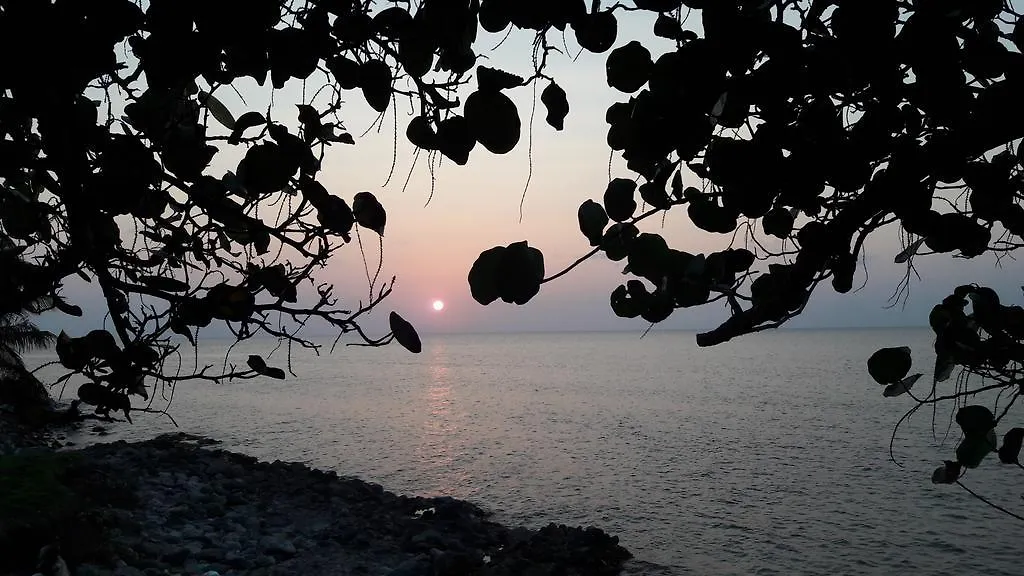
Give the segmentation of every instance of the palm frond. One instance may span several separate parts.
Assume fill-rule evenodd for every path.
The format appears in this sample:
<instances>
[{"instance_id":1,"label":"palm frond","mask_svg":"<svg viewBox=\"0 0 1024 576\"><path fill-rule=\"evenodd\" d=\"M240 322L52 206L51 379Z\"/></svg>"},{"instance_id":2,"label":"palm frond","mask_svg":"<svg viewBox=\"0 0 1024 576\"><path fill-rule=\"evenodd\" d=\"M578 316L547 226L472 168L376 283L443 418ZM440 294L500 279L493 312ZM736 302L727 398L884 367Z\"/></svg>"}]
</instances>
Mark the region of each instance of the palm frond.
<instances>
[{"instance_id":1,"label":"palm frond","mask_svg":"<svg viewBox=\"0 0 1024 576\"><path fill-rule=\"evenodd\" d=\"M0 346L8 347L16 353L20 354L30 350L46 348L55 341L55 336L51 333L40 329L28 319L27 315L23 313L0 314Z\"/></svg>"}]
</instances>

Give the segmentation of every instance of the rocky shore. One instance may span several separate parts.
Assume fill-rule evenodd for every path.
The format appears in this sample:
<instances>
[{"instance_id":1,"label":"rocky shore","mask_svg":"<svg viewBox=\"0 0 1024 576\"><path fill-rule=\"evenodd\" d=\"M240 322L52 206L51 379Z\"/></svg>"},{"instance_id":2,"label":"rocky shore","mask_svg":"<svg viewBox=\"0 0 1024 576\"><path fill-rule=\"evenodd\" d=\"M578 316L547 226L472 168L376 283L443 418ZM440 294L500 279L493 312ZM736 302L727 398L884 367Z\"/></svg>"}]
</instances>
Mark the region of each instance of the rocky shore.
<instances>
[{"instance_id":1,"label":"rocky shore","mask_svg":"<svg viewBox=\"0 0 1024 576\"><path fill-rule=\"evenodd\" d=\"M200 574L412 576L556 576L618 574L630 554L613 537L596 528L575 528L552 524L538 530L505 527L488 519L488 514L476 505L454 499L399 496L384 490L381 486L292 463L258 461L251 457L214 448L215 442L177 433L138 443L119 442L54 453L47 448L34 449L61 459L59 476L69 478L80 510L75 517L76 529L56 529L61 554L73 574L131 576L177 574ZM14 573L32 574L41 533L24 529L9 519L0 519L0 549L11 550L3 560Z\"/></svg>"}]
</instances>

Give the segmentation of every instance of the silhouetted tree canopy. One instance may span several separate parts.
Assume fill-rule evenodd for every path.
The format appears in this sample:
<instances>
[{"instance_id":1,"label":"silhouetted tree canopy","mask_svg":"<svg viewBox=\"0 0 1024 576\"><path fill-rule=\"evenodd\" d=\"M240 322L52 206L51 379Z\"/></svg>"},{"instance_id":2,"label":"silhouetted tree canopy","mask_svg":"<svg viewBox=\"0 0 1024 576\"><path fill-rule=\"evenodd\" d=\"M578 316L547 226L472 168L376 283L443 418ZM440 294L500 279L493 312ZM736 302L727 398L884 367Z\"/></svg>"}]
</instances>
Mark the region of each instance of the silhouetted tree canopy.
<instances>
[{"instance_id":1,"label":"silhouetted tree canopy","mask_svg":"<svg viewBox=\"0 0 1024 576\"><path fill-rule=\"evenodd\" d=\"M341 119L342 100L357 94L382 115L402 99L417 111L404 132L412 145L462 165L480 150L501 155L518 146L524 123L508 91L537 84L547 124L561 131L572 101L544 68L554 49L547 39L564 33L589 52L606 53L607 84L625 95L606 111L607 141L633 174L613 179L579 207L578 227L592 249L566 270L546 276L543 254L523 241L484 250L468 275L474 299L525 304L547 283L597 253L624 264L631 279L610 293L613 313L657 323L681 309L720 302L728 312L720 326L697 337L703 347L780 325L799 314L822 282L843 293L851 291L866 237L886 226L899 227L909 276L916 257L945 252L968 258L1015 251L1024 233L1021 180L1024 86L1024 25L1012 4L998 0L642 0L614 4L576 0L424 0L417 2L237 0L34 0L0 2L0 163L3 258L16 260L18 273L0 276L1 312L20 312L36 301L73 316L82 312L62 291L74 276L99 286L113 330L57 338L57 353L68 374L86 377L77 395L104 413L132 411L129 395L190 378L285 377L285 371L254 355L241 369L178 371L179 335L192 342L211 322L225 323L239 341L260 334L311 347L299 330L314 318L375 346L394 340L416 352L421 345L413 327L393 312L390 334L373 338L358 323L391 292L371 278L371 299L348 308L315 273L361 229L384 236L387 211L370 192L328 190L317 178L326 148L354 144ZM960 385L948 396L936 391L956 367L1020 395L1024 313L980 286L960 287L931 314L939 362L923 404L961 399L975 389ZM496 33L515 29L536 35L533 76L526 78L477 64L477 28ZM992 431L1004 416L965 406L957 415L966 443L935 481L951 482L995 447ZM644 220L681 208L697 228L729 239L729 249L693 255L640 226ZM304 81L302 102L259 110L230 110L217 98L245 78L278 90L290 80ZM868 368L890 396L911 391L909 350L896 349L873 356ZM658 13L652 32L676 48L656 55L639 39L620 39L619 18L632 10ZM1023 434L1015 427L998 450L1003 461L1016 462ZM211 168L233 152L232 170ZM701 34L682 26L699 15Z\"/></svg>"},{"instance_id":2,"label":"silhouetted tree canopy","mask_svg":"<svg viewBox=\"0 0 1024 576\"><path fill-rule=\"evenodd\" d=\"M677 49L655 56L636 40L617 46L607 56L607 84L629 96L606 110L608 146L620 154L636 177L612 179L603 194L580 204L579 229L593 248L580 261L602 252L610 260L623 261L630 280L611 291L610 304L616 315L659 323L680 309L723 301L729 313L719 327L696 336L699 346L712 346L745 334L777 327L802 312L813 292L825 281L841 294L851 291L867 237L885 226L898 226L903 246L895 262L907 264L909 281L915 257L942 252L969 259L988 253L1009 254L1021 247L1024 228L1022 177L1024 117L1019 108L1024 99L1024 21L1011 3L1000 0L866 1L857 0L634 2L637 8L661 12L652 33L675 41ZM975 468L987 453L998 450L1001 462L1017 464L1024 428L1011 428L999 447L994 431L1024 385L1024 308L1002 304L992 289L962 285L930 314L937 357L928 394L916 396L909 390L922 374L911 374L910 348L881 350L870 359L869 370L890 397L908 393L921 406L952 400L963 436L955 457L934 473L935 482L958 482L963 468ZM521 242L484 251L468 275L473 295L483 305L495 300L523 304L561 272L545 279L543 254ZM642 220L681 208L697 228L730 238L729 249L695 255L638 226ZM618 4L570 21L583 48L599 52L612 47L616 14L631 8ZM998 418L985 406L961 406L968 398L990 389L1007 394ZM681 29L680 16L700 11L703 35ZM948 395L938 388L959 368L959 377Z\"/></svg>"}]
</instances>

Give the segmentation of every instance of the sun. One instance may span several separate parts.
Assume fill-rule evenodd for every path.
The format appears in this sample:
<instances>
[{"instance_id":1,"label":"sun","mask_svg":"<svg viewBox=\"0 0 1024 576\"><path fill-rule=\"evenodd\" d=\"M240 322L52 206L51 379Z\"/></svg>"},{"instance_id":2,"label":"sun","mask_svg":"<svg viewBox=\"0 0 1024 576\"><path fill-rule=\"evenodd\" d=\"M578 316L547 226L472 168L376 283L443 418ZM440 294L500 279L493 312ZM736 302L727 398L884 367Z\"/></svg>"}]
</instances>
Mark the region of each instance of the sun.
<instances>
[{"instance_id":1,"label":"sun","mask_svg":"<svg viewBox=\"0 0 1024 576\"><path fill-rule=\"evenodd\" d=\"M443 310L445 306L444 302L441 300L435 300L432 302L432 306L433 310L439 312Z\"/></svg>"}]
</instances>

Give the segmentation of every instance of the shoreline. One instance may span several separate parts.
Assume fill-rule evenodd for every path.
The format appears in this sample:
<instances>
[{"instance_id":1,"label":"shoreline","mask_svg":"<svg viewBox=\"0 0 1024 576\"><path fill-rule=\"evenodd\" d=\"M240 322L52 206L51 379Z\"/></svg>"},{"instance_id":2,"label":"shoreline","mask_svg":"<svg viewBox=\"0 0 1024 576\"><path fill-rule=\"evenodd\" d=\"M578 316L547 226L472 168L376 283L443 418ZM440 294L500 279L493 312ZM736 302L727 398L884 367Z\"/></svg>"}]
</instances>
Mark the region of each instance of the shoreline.
<instances>
[{"instance_id":1,"label":"shoreline","mask_svg":"<svg viewBox=\"0 0 1024 576\"><path fill-rule=\"evenodd\" d=\"M95 539L89 530L64 536L60 548L72 574L88 576L153 576L170 574L339 575L421 576L618 575L631 554L603 530L551 524L539 529L509 527L490 520L488 513L475 504L448 497L396 496L379 485L290 462L262 462L250 456L213 447L219 442L178 432L139 442L99 443L73 449L34 448L28 452L69 460L70 476L80 483L73 487L89 500L89 525L101 526L104 538L90 547L74 540ZM23 551L20 567L26 575L34 572L27 562L29 542L14 542L9 528L0 527L1 548Z\"/></svg>"}]
</instances>

